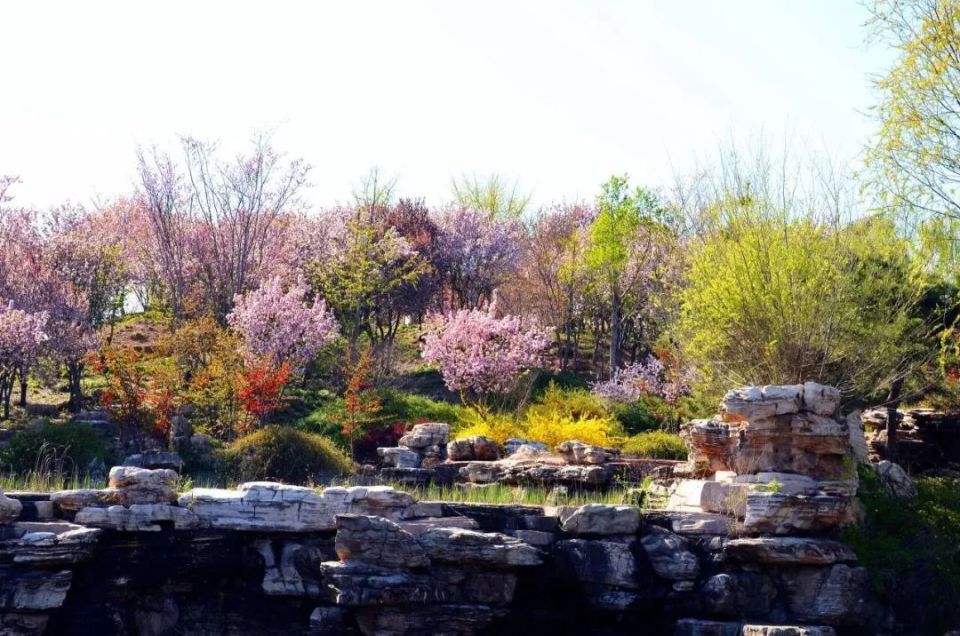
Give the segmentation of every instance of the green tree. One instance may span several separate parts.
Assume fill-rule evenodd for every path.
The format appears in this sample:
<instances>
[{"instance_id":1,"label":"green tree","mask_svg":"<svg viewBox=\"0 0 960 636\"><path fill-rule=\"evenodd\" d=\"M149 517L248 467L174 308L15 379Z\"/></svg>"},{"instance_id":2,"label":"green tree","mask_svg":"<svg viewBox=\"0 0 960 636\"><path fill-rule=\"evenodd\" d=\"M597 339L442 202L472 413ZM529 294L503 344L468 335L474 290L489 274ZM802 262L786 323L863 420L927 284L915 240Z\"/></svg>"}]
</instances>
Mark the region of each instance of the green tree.
<instances>
[{"instance_id":1,"label":"green tree","mask_svg":"<svg viewBox=\"0 0 960 636\"><path fill-rule=\"evenodd\" d=\"M597 214L589 229L586 263L596 276L609 308L609 371L611 375L621 366L624 338L624 312L633 295L642 295L645 288L661 274L666 255L665 240L670 238L670 213L654 193L639 187L630 189L628 176L612 176L602 187L601 193L597 198Z\"/></svg>"},{"instance_id":2,"label":"green tree","mask_svg":"<svg viewBox=\"0 0 960 636\"><path fill-rule=\"evenodd\" d=\"M530 194L519 191L519 185L517 181L510 183L503 177L495 173L488 176L486 180L482 181L475 175L452 179L452 188L455 201L461 205L488 213L492 218L496 217L517 219L521 217L528 206L531 198Z\"/></svg>"}]
</instances>

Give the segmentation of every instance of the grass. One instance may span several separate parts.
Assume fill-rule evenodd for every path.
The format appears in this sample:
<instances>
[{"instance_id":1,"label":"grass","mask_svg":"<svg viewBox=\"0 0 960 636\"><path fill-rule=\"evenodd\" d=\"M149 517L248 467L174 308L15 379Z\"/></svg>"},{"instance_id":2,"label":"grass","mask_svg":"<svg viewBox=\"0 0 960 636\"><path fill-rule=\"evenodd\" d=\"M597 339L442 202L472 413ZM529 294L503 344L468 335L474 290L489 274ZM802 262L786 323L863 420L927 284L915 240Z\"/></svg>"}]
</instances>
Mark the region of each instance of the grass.
<instances>
[{"instance_id":1,"label":"grass","mask_svg":"<svg viewBox=\"0 0 960 636\"><path fill-rule=\"evenodd\" d=\"M92 479L88 476L80 476L76 474L66 475L33 471L24 473L0 475L0 490L5 492L18 491L45 492L73 489L96 489L106 487L106 481L102 479Z\"/></svg>"},{"instance_id":2,"label":"grass","mask_svg":"<svg viewBox=\"0 0 960 636\"><path fill-rule=\"evenodd\" d=\"M500 505L511 504L541 506L548 505L580 506L591 503L612 504L637 504L641 499L639 489L612 488L601 492L574 491L567 494L561 494L555 490L542 486L513 486L498 484L480 487L466 487L433 485L419 486L388 482L385 484L410 494L418 501L441 501L451 503L495 504Z\"/></svg>"}]
</instances>

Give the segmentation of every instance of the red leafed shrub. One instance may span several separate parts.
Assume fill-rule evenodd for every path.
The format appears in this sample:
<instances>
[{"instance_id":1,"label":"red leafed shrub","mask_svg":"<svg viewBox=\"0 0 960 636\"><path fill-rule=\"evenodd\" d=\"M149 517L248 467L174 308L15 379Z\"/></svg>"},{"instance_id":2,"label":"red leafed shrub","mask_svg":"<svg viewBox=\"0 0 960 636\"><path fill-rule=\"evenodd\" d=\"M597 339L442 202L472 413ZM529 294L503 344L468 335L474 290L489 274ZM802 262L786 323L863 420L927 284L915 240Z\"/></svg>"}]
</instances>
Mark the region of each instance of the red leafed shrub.
<instances>
[{"instance_id":1,"label":"red leafed shrub","mask_svg":"<svg viewBox=\"0 0 960 636\"><path fill-rule=\"evenodd\" d=\"M266 422L267 417L282 405L282 394L291 374L290 363L284 362L276 366L264 360L243 370L238 380L238 397L245 413L261 426Z\"/></svg>"}]
</instances>

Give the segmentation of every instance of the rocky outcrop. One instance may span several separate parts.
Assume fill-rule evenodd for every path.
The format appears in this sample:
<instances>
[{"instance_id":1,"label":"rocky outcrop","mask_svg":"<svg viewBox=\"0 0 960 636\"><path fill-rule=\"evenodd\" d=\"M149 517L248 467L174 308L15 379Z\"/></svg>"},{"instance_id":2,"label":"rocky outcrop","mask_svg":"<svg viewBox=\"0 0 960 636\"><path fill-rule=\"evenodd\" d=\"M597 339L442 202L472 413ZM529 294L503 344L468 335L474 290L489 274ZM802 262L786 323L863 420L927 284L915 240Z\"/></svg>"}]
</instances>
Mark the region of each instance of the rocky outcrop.
<instances>
[{"instance_id":1,"label":"rocky outcrop","mask_svg":"<svg viewBox=\"0 0 960 636\"><path fill-rule=\"evenodd\" d=\"M4 495L2 490L0 490L0 525L12 522L19 517L22 509L22 503L16 499L11 498Z\"/></svg>"},{"instance_id":2,"label":"rocky outcrop","mask_svg":"<svg viewBox=\"0 0 960 636\"><path fill-rule=\"evenodd\" d=\"M916 497L918 493L916 486L912 480L898 464L885 460L883 460L876 465L876 471L885 490L892 496L908 498Z\"/></svg>"},{"instance_id":3,"label":"rocky outcrop","mask_svg":"<svg viewBox=\"0 0 960 636\"><path fill-rule=\"evenodd\" d=\"M499 447L494 440L484 436L477 435L463 438L452 441L447 444L447 456L450 461L494 461L500 458L501 452Z\"/></svg>"}]
</instances>

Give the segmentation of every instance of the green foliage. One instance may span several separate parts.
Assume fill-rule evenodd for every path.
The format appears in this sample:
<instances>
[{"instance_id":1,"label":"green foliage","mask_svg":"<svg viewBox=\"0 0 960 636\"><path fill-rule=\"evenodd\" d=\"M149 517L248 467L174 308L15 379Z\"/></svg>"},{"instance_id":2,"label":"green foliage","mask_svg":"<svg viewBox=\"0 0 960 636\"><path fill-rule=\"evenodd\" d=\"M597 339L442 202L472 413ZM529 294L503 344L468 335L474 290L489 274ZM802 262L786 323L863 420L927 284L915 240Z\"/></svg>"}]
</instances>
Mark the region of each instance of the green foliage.
<instances>
[{"instance_id":1,"label":"green foliage","mask_svg":"<svg viewBox=\"0 0 960 636\"><path fill-rule=\"evenodd\" d=\"M460 423L467 409L461 406L442 401L434 400L424 396L392 389L380 389L378 393L381 403L380 415L385 424L410 424L426 422L442 422L450 424L453 429Z\"/></svg>"},{"instance_id":2,"label":"green foliage","mask_svg":"<svg viewBox=\"0 0 960 636\"><path fill-rule=\"evenodd\" d=\"M582 388L566 389L551 381L537 401L529 406L526 413L528 418L549 418L554 419L562 417L578 419L586 418L605 419L610 416L602 401L588 391Z\"/></svg>"},{"instance_id":3,"label":"green foliage","mask_svg":"<svg viewBox=\"0 0 960 636\"><path fill-rule=\"evenodd\" d=\"M261 429L237 440L218 453L228 478L237 481L278 480L288 483L318 483L328 477L352 473L352 464L348 457L327 438L288 427L273 426Z\"/></svg>"},{"instance_id":4,"label":"green foliage","mask_svg":"<svg viewBox=\"0 0 960 636\"><path fill-rule=\"evenodd\" d=\"M661 431L652 431L631 436L624 441L621 452L625 455L657 459L683 460L687 458L688 450L686 445L679 436Z\"/></svg>"},{"instance_id":5,"label":"green foliage","mask_svg":"<svg viewBox=\"0 0 960 636\"><path fill-rule=\"evenodd\" d=\"M890 497L882 487L874 470L864 467L860 471L861 486L858 495L867 514L863 523L846 531L844 540L854 548L860 564L868 569L877 591L893 604L900 620L923 633L941 633L960 622L960 613L954 600L960 592L960 480L944 478L922 478L915 480L920 494L914 499Z\"/></svg>"},{"instance_id":6,"label":"green foliage","mask_svg":"<svg viewBox=\"0 0 960 636\"><path fill-rule=\"evenodd\" d=\"M85 425L48 423L34 429L19 431L13 435L6 446L0 450L0 464L6 472L25 474L29 472L42 473L52 472L62 476L83 475L91 461L98 459L102 460L106 466L110 466L114 457L93 430Z\"/></svg>"},{"instance_id":7,"label":"green foliage","mask_svg":"<svg viewBox=\"0 0 960 636\"><path fill-rule=\"evenodd\" d=\"M443 486L433 485L412 487L408 484L396 483L391 485L398 490L408 492L420 501L437 501L488 504L512 504L541 506L558 504L576 507L591 503L616 504L636 504L637 492L629 489L611 488L601 492L570 491L563 494L540 485L515 487L497 483L485 488L458 488L454 486Z\"/></svg>"},{"instance_id":8,"label":"green foliage","mask_svg":"<svg viewBox=\"0 0 960 636\"><path fill-rule=\"evenodd\" d=\"M518 182L509 183L506 179L495 173L488 176L486 181L480 181L476 175L452 179L452 188L455 200L461 205L488 213L491 218L520 218L530 202L531 197L529 193L518 192Z\"/></svg>"},{"instance_id":9,"label":"green foliage","mask_svg":"<svg viewBox=\"0 0 960 636\"><path fill-rule=\"evenodd\" d=\"M679 430L679 425L686 415L686 409L682 406L672 405L658 396L646 395L635 402L629 403L611 403L610 408L612 413L627 434L631 435L652 430L664 430L675 431Z\"/></svg>"}]
</instances>

